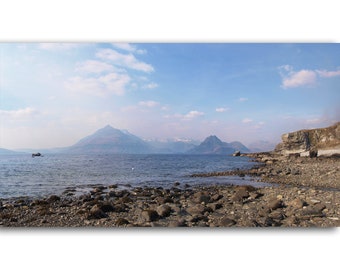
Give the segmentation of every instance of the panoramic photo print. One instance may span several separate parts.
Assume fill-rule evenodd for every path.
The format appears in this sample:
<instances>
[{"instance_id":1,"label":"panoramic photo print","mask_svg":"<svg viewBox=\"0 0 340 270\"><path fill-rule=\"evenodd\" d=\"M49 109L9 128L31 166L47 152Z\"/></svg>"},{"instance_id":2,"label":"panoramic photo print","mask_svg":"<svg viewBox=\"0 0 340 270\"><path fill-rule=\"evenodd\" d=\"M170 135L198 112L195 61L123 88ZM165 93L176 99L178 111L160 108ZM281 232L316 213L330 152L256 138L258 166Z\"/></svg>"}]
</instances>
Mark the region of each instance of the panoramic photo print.
<instances>
[{"instance_id":1,"label":"panoramic photo print","mask_svg":"<svg viewBox=\"0 0 340 270\"><path fill-rule=\"evenodd\" d=\"M15 43L0 43L0 227L285 227L340 227L340 43L52 43Z\"/></svg>"}]
</instances>

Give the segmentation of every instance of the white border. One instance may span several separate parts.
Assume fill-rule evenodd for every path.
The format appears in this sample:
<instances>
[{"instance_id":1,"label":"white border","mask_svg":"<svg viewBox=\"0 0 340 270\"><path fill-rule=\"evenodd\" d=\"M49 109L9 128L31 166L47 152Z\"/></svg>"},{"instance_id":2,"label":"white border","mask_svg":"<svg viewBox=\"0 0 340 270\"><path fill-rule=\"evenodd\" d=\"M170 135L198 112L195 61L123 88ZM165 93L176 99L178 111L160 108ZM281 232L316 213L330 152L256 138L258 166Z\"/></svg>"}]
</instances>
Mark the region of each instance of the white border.
<instances>
[{"instance_id":1,"label":"white border","mask_svg":"<svg viewBox=\"0 0 340 270\"><path fill-rule=\"evenodd\" d=\"M123 41L146 42L333 42L340 42L338 8L336 1L298 1L294 0L276 1L263 0L215 1L185 1L181 0L163 1L105 1L101 0L93 1L43 1L39 0L25 1L12 0L0 5L0 42L19 41ZM84 230L60 230L26 229L16 230L0 228L0 244L1 264L6 269L60 269L64 268L83 269L103 269L104 267L138 269L214 269L218 268L281 269L330 269L338 263L338 249L334 246L339 240L339 229L281 229L199 230L195 229L183 230L160 230L150 229L128 230L106 229Z\"/></svg>"}]
</instances>

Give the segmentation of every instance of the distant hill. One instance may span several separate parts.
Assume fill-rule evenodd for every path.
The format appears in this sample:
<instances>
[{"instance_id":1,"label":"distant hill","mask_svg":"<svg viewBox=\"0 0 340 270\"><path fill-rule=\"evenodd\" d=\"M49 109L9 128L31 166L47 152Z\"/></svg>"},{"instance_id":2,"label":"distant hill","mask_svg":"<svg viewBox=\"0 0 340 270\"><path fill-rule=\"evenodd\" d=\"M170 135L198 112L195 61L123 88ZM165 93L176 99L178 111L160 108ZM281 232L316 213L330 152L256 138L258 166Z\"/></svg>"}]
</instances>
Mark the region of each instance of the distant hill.
<instances>
[{"instance_id":1,"label":"distant hill","mask_svg":"<svg viewBox=\"0 0 340 270\"><path fill-rule=\"evenodd\" d=\"M189 154L232 154L236 151L247 152L249 152L249 149L241 143L239 142L234 142L230 143L222 142L217 136L213 135L208 137L200 144L187 152Z\"/></svg>"},{"instance_id":2,"label":"distant hill","mask_svg":"<svg viewBox=\"0 0 340 270\"><path fill-rule=\"evenodd\" d=\"M155 153L170 154L178 154L185 153L190 150L192 149L200 143L192 140L172 140L170 139L166 141L161 141L155 140L147 141L152 148Z\"/></svg>"},{"instance_id":3,"label":"distant hill","mask_svg":"<svg viewBox=\"0 0 340 270\"><path fill-rule=\"evenodd\" d=\"M126 131L119 130L108 125L101 129L100 129L93 134L82 139L78 142L72 146L66 148L65 151L72 153L117 153L134 154L149 153L154 151L151 146L140 138Z\"/></svg>"},{"instance_id":4,"label":"distant hill","mask_svg":"<svg viewBox=\"0 0 340 270\"><path fill-rule=\"evenodd\" d=\"M9 155L20 154L24 154L26 153L10 150L2 148L0 148L0 155Z\"/></svg>"}]
</instances>

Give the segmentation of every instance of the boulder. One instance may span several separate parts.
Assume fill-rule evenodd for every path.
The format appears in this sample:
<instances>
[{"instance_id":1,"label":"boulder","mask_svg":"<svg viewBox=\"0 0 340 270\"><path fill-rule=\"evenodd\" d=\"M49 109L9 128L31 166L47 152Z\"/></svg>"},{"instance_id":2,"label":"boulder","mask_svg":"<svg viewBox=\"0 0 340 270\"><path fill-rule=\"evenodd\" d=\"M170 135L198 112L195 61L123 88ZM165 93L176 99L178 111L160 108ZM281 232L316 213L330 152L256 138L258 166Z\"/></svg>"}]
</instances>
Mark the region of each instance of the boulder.
<instances>
[{"instance_id":1,"label":"boulder","mask_svg":"<svg viewBox=\"0 0 340 270\"><path fill-rule=\"evenodd\" d=\"M88 219L96 219L107 218L108 216L103 210L102 211L98 205L94 205L91 209L89 215L88 214Z\"/></svg>"},{"instance_id":2,"label":"boulder","mask_svg":"<svg viewBox=\"0 0 340 270\"><path fill-rule=\"evenodd\" d=\"M107 202L105 203L103 203L100 207L100 209L104 212L111 212L115 211L115 209L113 205L111 203Z\"/></svg>"},{"instance_id":3,"label":"boulder","mask_svg":"<svg viewBox=\"0 0 340 270\"><path fill-rule=\"evenodd\" d=\"M284 207L283 206L283 201L281 199L273 198L269 200L267 206L270 210L276 210L276 209Z\"/></svg>"},{"instance_id":4,"label":"boulder","mask_svg":"<svg viewBox=\"0 0 340 270\"><path fill-rule=\"evenodd\" d=\"M166 217L170 215L171 211L171 207L167 205L161 205L157 207L156 210L159 216L164 217Z\"/></svg>"},{"instance_id":5,"label":"boulder","mask_svg":"<svg viewBox=\"0 0 340 270\"><path fill-rule=\"evenodd\" d=\"M52 203L53 202L60 201L60 197L55 195L51 195L47 200L47 202Z\"/></svg>"}]
</instances>

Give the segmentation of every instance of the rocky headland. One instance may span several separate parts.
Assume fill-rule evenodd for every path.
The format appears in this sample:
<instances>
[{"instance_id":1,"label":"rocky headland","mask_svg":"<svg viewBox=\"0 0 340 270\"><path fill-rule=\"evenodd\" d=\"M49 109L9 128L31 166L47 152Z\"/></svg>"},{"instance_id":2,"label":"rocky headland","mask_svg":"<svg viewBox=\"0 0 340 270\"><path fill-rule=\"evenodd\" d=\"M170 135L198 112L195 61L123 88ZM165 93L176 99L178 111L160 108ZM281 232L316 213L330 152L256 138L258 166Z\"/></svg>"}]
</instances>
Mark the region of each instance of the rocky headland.
<instances>
[{"instance_id":1,"label":"rocky headland","mask_svg":"<svg viewBox=\"0 0 340 270\"><path fill-rule=\"evenodd\" d=\"M175 182L172 188L150 187L130 187L115 185L106 186L100 185L92 186L88 192L80 195L76 193L76 189L67 189L61 196L53 195L42 198L26 198L0 199L0 226L7 227L161 227L322 227L340 227L340 157L335 153L320 156L321 150L334 150L340 146L336 142L339 138L339 123L328 129L296 132L292 135L282 135L283 142L273 152L246 154L256 162L253 168L248 170L239 170L192 175L192 177L201 177L237 175L241 179L247 175L253 176L257 180L273 184L269 187L257 188L248 185L240 186L215 185L211 186L190 186ZM315 153L306 155L306 151Z\"/></svg>"},{"instance_id":2,"label":"rocky headland","mask_svg":"<svg viewBox=\"0 0 340 270\"><path fill-rule=\"evenodd\" d=\"M295 155L315 157L316 156L325 156L340 155L340 122L339 122L329 127L315 129L305 130L301 130L289 133L283 134L281 138L282 138L282 143L278 144L275 149L275 152L284 155Z\"/></svg>"}]
</instances>

